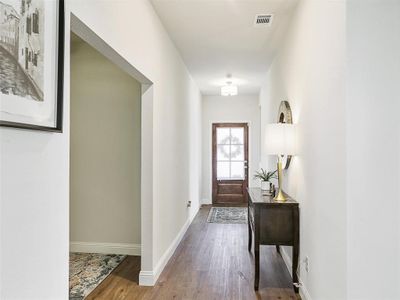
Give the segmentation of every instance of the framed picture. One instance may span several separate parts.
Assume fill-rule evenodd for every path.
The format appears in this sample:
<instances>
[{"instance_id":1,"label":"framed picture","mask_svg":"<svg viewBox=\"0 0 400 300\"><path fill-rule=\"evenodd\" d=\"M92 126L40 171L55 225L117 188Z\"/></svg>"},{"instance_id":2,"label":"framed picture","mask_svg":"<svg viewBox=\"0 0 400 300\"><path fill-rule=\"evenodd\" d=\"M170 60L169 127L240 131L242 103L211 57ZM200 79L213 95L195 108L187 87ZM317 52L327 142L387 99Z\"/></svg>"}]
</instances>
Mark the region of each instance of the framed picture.
<instances>
[{"instance_id":1,"label":"framed picture","mask_svg":"<svg viewBox=\"0 0 400 300\"><path fill-rule=\"evenodd\" d=\"M0 0L0 126L49 131L62 132L63 86L64 62L64 0Z\"/></svg>"}]
</instances>

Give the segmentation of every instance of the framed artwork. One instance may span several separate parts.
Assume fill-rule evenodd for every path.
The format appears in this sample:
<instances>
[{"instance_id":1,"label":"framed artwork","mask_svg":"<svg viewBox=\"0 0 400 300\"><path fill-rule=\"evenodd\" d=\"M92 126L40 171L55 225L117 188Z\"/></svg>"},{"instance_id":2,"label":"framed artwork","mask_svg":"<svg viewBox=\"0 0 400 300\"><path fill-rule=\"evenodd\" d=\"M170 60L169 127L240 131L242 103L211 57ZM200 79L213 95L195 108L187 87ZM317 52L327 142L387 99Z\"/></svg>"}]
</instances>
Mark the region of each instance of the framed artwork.
<instances>
[{"instance_id":1,"label":"framed artwork","mask_svg":"<svg viewBox=\"0 0 400 300\"><path fill-rule=\"evenodd\" d=\"M62 132L63 86L64 64L64 0L0 0L0 125L10 127L58 132Z\"/></svg>"}]
</instances>

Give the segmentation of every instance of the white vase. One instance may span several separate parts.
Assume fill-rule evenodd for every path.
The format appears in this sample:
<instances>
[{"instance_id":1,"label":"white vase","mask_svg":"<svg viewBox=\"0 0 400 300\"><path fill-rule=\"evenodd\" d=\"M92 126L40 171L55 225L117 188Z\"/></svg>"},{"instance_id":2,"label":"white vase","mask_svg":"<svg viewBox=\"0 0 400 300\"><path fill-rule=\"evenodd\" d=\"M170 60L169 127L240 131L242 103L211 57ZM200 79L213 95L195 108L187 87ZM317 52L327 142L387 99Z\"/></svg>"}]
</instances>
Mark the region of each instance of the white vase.
<instances>
[{"instance_id":1,"label":"white vase","mask_svg":"<svg viewBox=\"0 0 400 300\"><path fill-rule=\"evenodd\" d=\"M264 191L269 191L270 187L270 185L269 181L261 181L261 190Z\"/></svg>"}]
</instances>

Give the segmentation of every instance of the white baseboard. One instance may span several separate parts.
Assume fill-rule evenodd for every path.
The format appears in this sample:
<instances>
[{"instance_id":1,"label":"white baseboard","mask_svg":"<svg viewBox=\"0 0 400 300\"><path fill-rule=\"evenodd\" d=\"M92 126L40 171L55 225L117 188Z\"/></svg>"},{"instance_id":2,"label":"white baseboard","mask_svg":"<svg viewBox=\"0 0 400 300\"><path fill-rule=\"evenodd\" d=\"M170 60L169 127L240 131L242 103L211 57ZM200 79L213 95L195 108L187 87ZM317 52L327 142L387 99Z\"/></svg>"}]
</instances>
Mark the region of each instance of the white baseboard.
<instances>
[{"instance_id":1,"label":"white baseboard","mask_svg":"<svg viewBox=\"0 0 400 300\"><path fill-rule=\"evenodd\" d=\"M304 283L301 279L299 275L298 277L300 286L299 288L299 292L302 300L312 300L312 299ZM291 259L285 250L282 246L280 246L280 250L282 257L289 272L292 276L292 261Z\"/></svg>"},{"instance_id":2,"label":"white baseboard","mask_svg":"<svg viewBox=\"0 0 400 300\"><path fill-rule=\"evenodd\" d=\"M141 270L139 274L139 285L142 286L154 286L156 281L155 278L154 272L152 271L143 271Z\"/></svg>"},{"instance_id":3,"label":"white baseboard","mask_svg":"<svg viewBox=\"0 0 400 300\"><path fill-rule=\"evenodd\" d=\"M201 204L206 204L204 205L212 204L212 201L209 199L202 199L201 202Z\"/></svg>"},{"instance_id":4,"label":"white baseboard","mask_svg":"<svg viewBox=\"0 0 400 300\"><path fill-rule=\"evenodd\" d=\"M182 240L186 232L194 218L197 213L193 217L189 217L189 218L185 223L174 240L173 241L160 259L153 271L140 271L139 276L139 285L146 286L154 286L158 279L161 273L164 269L166 265L174 253L176 249Z\"/></svg>"},{"instance_id":5,"label":"white baseboard","mask_svg":"<svg viewBox=\"0 0 400 300\"><path fill-rule=\"evenodd\" d=\"M299 279L299 282L301 285L299 289L299 291L300 295L303 300L312 300L312 299L305 285L301 279Z\"/></svg>"},{"instance_id":6,"label":"white baseboard","mask_svg":"<svg viewBox=\"0 0 400 300\"><path fill-rule=\"evenodd\" d=\"M117 254L128 255L141 256L141 244L119 243L105 243L83 242L79 242L75 241L70 243L70 251L73 252L91 253L112 254Z\"/></svg>"}]
</instances>

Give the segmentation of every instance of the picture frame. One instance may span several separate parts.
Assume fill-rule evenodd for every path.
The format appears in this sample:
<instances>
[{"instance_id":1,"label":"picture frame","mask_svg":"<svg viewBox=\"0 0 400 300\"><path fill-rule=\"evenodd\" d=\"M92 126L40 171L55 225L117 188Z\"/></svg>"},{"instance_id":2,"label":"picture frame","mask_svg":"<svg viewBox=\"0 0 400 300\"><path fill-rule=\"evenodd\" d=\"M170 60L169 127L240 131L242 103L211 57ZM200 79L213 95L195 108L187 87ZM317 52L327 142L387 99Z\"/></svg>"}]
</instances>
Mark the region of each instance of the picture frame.
<instances>
[{"instance_id":1,"label":"picture frame","mask_svg":"<svg viewBox=\"0 0 400 300\"><path fill-rule=\"evenodd\" d=\"M0 126L24 129L57 132L61 133L63 128L64 56L65 21L65 7L64 0L0 0Z\"/></svg>"}]
</instances>

